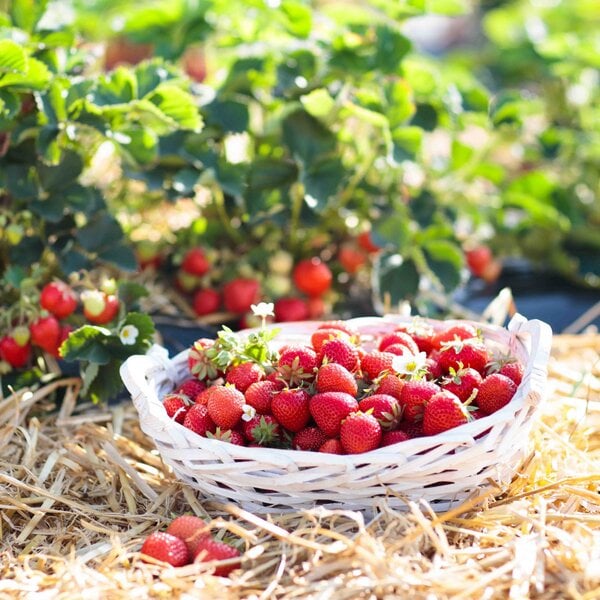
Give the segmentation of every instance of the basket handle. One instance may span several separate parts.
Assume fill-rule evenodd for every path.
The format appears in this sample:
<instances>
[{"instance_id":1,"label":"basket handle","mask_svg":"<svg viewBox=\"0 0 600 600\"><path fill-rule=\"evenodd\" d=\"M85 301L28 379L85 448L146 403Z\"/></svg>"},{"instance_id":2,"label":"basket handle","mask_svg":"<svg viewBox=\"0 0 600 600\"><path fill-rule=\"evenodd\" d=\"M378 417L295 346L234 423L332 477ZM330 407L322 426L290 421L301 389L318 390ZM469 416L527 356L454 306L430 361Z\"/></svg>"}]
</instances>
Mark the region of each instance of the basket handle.
<instances>
[{"instance_id":1,"label":"basket handle","mask_svg":"<svg viewBox=\"0 0 600 600\"><path fill-rule=\"evenodd\" d=\"M528 320L522 315L518 313L513 316L507 327L515 339L519 339L528 347L530 354L530 359L523 379L528 388L527 398L532 405L537 405L543 396L545 391L547 379L547 368L552 342L552 329L547 323L536 319Z\"/></svg>"}]
</instances>

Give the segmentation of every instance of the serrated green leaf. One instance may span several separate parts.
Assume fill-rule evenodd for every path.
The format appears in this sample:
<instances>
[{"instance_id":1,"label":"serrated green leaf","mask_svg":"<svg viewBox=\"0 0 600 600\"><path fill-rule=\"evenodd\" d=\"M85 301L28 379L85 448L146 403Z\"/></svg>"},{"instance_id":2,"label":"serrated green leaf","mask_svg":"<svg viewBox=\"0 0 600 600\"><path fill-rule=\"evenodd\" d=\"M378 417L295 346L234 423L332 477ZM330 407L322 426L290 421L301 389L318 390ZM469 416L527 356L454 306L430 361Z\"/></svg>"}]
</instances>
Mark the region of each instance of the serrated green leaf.
<instances>
[{"instance_id":1,"label":"serrated green leaf","mask_svg":"<svg viewBox=\"0 0 600 600\"><path fill-rule=\"evenodd\" d=\"M306 204L311 210L319 212L326 208L330 200L339 190L346 174L340 159L336 157L327 159L311 164L302 172L301 181L304 185L305 197Z\"/></svg>"},{"instance_id":2,"label":"serrated green leaf","mask_svg":"<svg viewBox=\"0 0 600 600\"><path fill-rule=\"evenodd\" d=\"M122 228L116 219L107 213L98 213L84 226L78 229L76 234L76 238L83 248L89 251L96 251L109 248L121 240L123 236Z\"/></svg>"},{"instance_id":3,"label":"serrated green leaf","mask_svg":"<svg viewBox=\"0 0 600 600\"><path fill-rule=\"evenodd\" d=\"M113 264L115 266L125 271L135 271L138 266L137 260L133 251L130 247L124 244L116 244L104 248L99 251L97 255L98 260Z\"/></svg>"},{"instance_id":4,"label":"serrated green leaf","mask_svg":"<svg viewBox=\"0 0 600 600\"><path fill-rule=\"evenodd\" d=\"M327 89L323 88L318 88L305 95L301 96L300 101L308 113L313 116L319 118L325 118L332 112L336 105L335 101L329 93Z\"/></svg>"},{"instance_id":5,"label":"serrated green leaf","mask_svg":"<svg viewBox=\"0 0 600 600\"><path fill-rule=\"evenodd\" d=\"M163 84L145 98L150 102L154 104L159 110L181 128L197 131L201 129L203 122L194 100L192 96L175 85Z\"/></svg>"},{"instance_id":6,"label":"serrated green leaf","mask_svg":"<svg viewBox=\"0 0 600 600\"><path fill-rule=\"evenodd\" d=\"M121 281L118 285L118 298L128 307L140 299L149 296L149 291L145 286L136 282L128 281Z\"/></svg>"},{"instance_id":7,"label":"serrated green leaf","mask_svg":"<svg viewBox=\"0 0 600 600\"><path fill-rule=\"evenodd\" d=\"M0 42L0 74L11 73L25 75L27 71L27 56L25 52L18 44L11 40L3 39Z\"/></svg>"},{"instance_id":8,"label":"serrated green leaf","mask_svg":"<svg viewBox=\"0 0 600 600\"><path fill-rule=\"evenodd\" d=\"M111 358L110 351L106 348L105 344L108 338L112 335L110 330L103 327L90 325L84 325L70 334L60 347L60 354L63 359L69 362L78 361L87 361L97 363L101 365L110 363Z\"/></svg>"},{"instance_id":9,"label":"serrated green leaf","mask_svg":"<svg viewBox=\"0 0 600 600\"><path fill-rule=\"evenodd\" d=\"M48 0L13 0L9 3L10 9L10 15L14 24L19 27L31 33L46 10Z\"/></svg>"},{"instance_id":10,"label":"serrated green leaf","mask_svg":"<svg viewBox=\"0 0 600 600\"><path fill-rule=\"evenodd\" d=\"M382 302L388 296L392 305L396 305L403 300L412 300L418 292L420 277L419 273L415 264L411 259L407 260L395 253L389 253L383 252L376 258L376 267L374 273L374 278L376 276L375 287Z\"/></svg>"},{"instance_id":11,"label":"serrated green leaf","mask_svg":"<svg viewBox=\"0 0 600 600\"><path fill-rule=\"evenodd\" d=\"M332 132L327 129L324 125L304 110L299 110L293 112L285 118L282 124L283 128L283 139L285 143L290 149L293 155L305 162L315 162L320 156L334 151L336 147L336 139Z\"/></svg>"},{"instance_id":12,"label":"serrated green leaf","mask_svg":"<svg viewBox=\"0 0 600 600\"><path fill-rule=\"evenodd\" d=\"M91 400L95 403L100 403L107 402L118 394L123 390L124 386L120 376L120 367L123 361L117 360L113 360L106 364L99 367L97 376L93 380L90 386L88 394Z\"/></svg>"},{"instance_id":13,"label":"serrated green leaf","mask_svg":"<svg viewBox=\"0 0 600 600\"><path fill-rule=\"evenodd\" d=\"M309 36L312 26L312 13L310 8L298 0L283 0L281 3L281 12L285 17L285 25L287 30L294 36L301 38L305 38Z\"/></svg>"},{"instance_id":14,"label":"serrated green leaf","mask_svg":"<svg viewBox=\"0 0 600 600\"><path fill-rule=\"evenodd\" d=\"M20 91L40 91L45 89L51 79L51 74L45 64L38 60L28 56L26 65L27 67L25 74L17 73L7 73L0 77L0 88L9 88Z\"/></svg>"},{"instance_id":15,"label":"serrated green leaf","mask_svg":"<svg viewBox=\"0 0 600 600\"><path fill-rule=\"evenodd\" d=\"M204 107L204 113L208 124L212 126L217 126L224 131L241 133L247 130L249 122L249 112L248 105L241 101L226 99L221 99L217 97L214 101Z\"/></svg>"}]
</instances>

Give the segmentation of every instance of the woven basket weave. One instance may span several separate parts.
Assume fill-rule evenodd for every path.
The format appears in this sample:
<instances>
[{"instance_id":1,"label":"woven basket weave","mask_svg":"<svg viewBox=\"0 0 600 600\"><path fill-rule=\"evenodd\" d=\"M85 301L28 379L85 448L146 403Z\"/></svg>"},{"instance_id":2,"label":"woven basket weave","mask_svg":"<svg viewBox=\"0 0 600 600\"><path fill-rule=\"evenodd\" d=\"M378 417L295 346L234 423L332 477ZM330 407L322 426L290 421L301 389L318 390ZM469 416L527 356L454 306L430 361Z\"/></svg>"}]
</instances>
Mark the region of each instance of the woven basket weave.
<instances>
[{"instance_id":1,"label":"woven basket weave","mask_svg":"<svg viewBox=\"0 0 600 600\"><path fill-rule=\"evenodd\" d=\"M302 510L319 504L330 508L369 509L382 497L394 508L406 507L405 499L427 499L436 510L444 510L462 501L479 486L488 484L490 480L503 484L512 478L527 449L529 432L533 418L544 396L547 364L551 342L551 330L547 324L515 315L506 329L468 321L427 321L436 329L466 322L481 328L488 347L507 350L525 365L525 375L511 403L497 412L439 435L414 439L363 454L337 455L291 450L243 447L212 439L201 437L167 417L160 399L188 376L187 350L169 360L165 349L156 345L147 355L132 356L122 366L121 375L138 411L142 430L152 438L164 461L172 467L177 477L209 497L233 502L256 513L276 511ZM349 321L367 340L379 332L392 330L397 324L411 322L410 318L390 315L383 317L365 317ZM281 332L276 338L279 344L301 341L308 342L319 322L279 324Z\"/></svg>"}]
</instances>

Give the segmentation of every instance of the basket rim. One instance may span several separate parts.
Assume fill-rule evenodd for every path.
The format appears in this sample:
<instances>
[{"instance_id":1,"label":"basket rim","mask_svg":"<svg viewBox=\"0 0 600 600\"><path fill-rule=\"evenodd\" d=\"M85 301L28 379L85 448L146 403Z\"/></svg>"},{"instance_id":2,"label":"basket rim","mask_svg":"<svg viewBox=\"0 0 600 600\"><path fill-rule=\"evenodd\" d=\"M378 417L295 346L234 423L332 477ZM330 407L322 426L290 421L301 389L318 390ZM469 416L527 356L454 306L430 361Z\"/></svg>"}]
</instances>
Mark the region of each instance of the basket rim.
<instances>
[{"instance_id":1,"label":"basket rim","mask_svg":"<svg viewBox=\"0 0 600 600\"><path fill-rule=\"evenodd\" d=\"M544 392L539 377L533 377L532 370L541 368L539 363L528 349L519 334L521 330L528 332L532 325L550 327L541 321L528 321L518 314L507 328L465 319L455 319L441 320L419 317L419 321L427 323L436 328L446 327L456 324L470 324L476 326L489 335L500 335L507 346L511 344L528 358L522 383L518 387L515 396L508 404L498 411L434 436L427 436L411 439L388 446L378 448L365 453L339 455L290 449L254 447L250 456L247 447L201 436L169 418L164 410L157 393L151 399L141 394L149 408L153 405L162 409L152 411L166 429L174 427L189 441L195 441L191 449L200 452L223 448L234 461L265 462L275 468L279 465L303 463L299 468L306 468L333 465L346 465L351 469L370 462L370 457L375 457L377 463L391 462L403 456L407 459L418 453L446 445L453 448L485 443L485 436L481 434L494 425L509 420L523 408L529 396L533 393L542 397ZM150 354L130 356L121 368L122 377L126 383L130 378L123 376L133 365L138 374L146 378L151 391L155 392L165 383L158 380L166 374L166 364L163 358L163 368L157 367L156 362ZM405 317L398 315L386 315L382 317L361 317L345 320L350 324L354 325L411 323L416 317ZM289 328L314 329L323 321L304 321L300 322L272 324L270 328L280 328L283 336ZM167 360L171 368L182 370L187 367L188 348ZM257 329L247 329L236 333L246 335ZM162 444L154 436L150 436L157 445Z\"/></svg>"}]
</instances>

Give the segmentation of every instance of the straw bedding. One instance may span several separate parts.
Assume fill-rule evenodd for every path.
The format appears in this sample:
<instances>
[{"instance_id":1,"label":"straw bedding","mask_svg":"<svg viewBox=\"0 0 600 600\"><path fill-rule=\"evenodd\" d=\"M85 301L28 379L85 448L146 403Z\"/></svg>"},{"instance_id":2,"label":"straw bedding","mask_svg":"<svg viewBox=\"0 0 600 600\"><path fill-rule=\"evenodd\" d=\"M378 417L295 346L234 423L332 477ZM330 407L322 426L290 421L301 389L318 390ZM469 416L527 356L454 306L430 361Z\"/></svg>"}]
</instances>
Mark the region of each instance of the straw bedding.
<instances>
[{"instance_id":1,"label":"straw bedding","mask_svg":"<svg viewBox=\"0 0 600 600\"><path fill-rule=\"evenodd\" d=\"M107 409L77 403L79 381L74 378L48 384L36 391L16 394L0 400L0 598L156 598L160 597L245 598L468 598L600 598L600 335L555 337L549 372L549 399L533 432L528 456L519 474L507 489L488 490L448 513L435 515L425 503L411 503L405 512L392 510L383 503L374 514L317 509L295 514L260 516L199 496L175 480L139 429L136 410L129 403ZM227 579L211 576L211 564L172 569L140 562L138 551L144 537L186 511L210 520L213 533L244 550L243 568ZM59 407L55 407L55 397L64 397Z\"/></svg>"}]
</instances>

